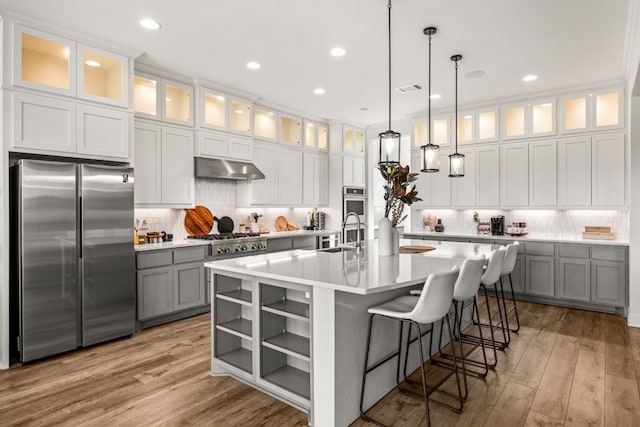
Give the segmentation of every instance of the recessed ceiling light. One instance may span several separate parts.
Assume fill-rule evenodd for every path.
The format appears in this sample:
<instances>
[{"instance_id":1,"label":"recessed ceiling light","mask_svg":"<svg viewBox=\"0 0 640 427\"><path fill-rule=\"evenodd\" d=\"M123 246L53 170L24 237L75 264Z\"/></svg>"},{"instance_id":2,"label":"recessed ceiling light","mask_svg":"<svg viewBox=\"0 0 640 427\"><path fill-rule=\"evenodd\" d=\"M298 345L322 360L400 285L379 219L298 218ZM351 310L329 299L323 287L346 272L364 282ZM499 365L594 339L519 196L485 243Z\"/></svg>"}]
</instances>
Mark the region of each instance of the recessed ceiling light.
<instances>
[{"instance_id":1,"label":"recessed ceiling light","mask_svg":"<svg viewBox=\"0 0 640 427\"><path fill-rule=\"evenodd\" d=\"M318 95L322 95L325 94L325 90L322 88L317 88L313 90L313 94L314 93Z\"/></svg>"},{"instance_id":2,"label":"recessed ceiling light","mask_svg":"<svg viewBox=\"0 0 640 427\"><path fill-rule=\"evenodd\" d=\"M156 21L150 18L144 18L139 21L139 25L144 28L150 30L157 30L160 28L160 24Z\"/></svg>"},{"instance_id":3,"label":"recessed ceiling light","mask_svg":"<svg viewBox=\"0 0 640 427\"><path fill-rule=\"evenodd\" d=\"M253 70L257 70L261 68L261 65L258 63L253 61L246 63L246 67Z\"/></svg>"},{"instance_id":4,"label":"recessed ceiling light","mask_svg":"<svg viewBox=\"0 0 640 427\"><path fill-rule=\"evenodd\" d=\"M92 60L88 60L84 62L87 66L94 67L100 67L101 65L98 61Z\"/></svg>"},{"instance_id":5,"label":"recessed ceiling light","mask_svg":"<svg viewBox=\"0 0 640 427\"><path fill-rule=\"evenodd\" d=\"M480 70L475 70L477 71L472 71L465 74L465 77L468 78L472 79L479 78L483 77L485 74L485 72Z\"/></svg>"},{"instance_id":6,"label":"recessed ceiling light","mask_svg":"<svg viewBox=\"0 0 640 427\"><path fill-rule=\"evenodd\" d=\"M531 75L527 75L521 79L523 80L521 81L528 82L534 81L539 78L538 77L537 75L529 74Z\"/></svg>"},{"instance_id":7,"label":"recessed ceiling light","mask_svg":"<svg viewBox=\"0 0 640 427\"><path fill-rule=\"evenodd\" d=\"M440 99L441 97L441 95L439 94L434 94L430 95L430 98L433 99Z\"/></svg>"},{"instance_id":8,"label":"recessed ceiling light","mask_svg":"<svg viewBox=\"0 0 640 427\"><path fill-rule=\"evenodd\" d=\"M339 47L334 47L330 52L331 55L335 57L340 57L345 55L346 53L346 52L343 48Z\"/></svg>"}]
</instances>

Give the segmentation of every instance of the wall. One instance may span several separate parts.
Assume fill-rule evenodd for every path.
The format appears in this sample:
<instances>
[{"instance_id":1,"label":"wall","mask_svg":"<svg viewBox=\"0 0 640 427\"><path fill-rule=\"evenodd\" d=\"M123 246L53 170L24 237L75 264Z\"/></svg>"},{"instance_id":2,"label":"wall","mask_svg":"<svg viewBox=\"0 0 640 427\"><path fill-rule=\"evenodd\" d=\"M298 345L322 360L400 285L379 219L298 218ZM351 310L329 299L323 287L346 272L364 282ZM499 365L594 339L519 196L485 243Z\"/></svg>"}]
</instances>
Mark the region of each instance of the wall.
<instances>
[{"instance_id":1,"label":"wall","mask_svg":"<svg viewBox=\"0 0 640 427\"><path fill-rule=\"evenodd\" d=\"M267 227L270 231L274 231L274 220L280 215L284 216L300 228L305 224L309 208L237 208L236 181L220 179L195 179L195 204L205 206L217 217L228 216L233 219L235 227L234 231L239 231L239 224L248 224L247 216L254 212L262 216L258 221ZM144 209L135 209L135 218L141 220L146 219L149 231L163 231L173 234L175 239L185 239L187 235L184 225L185 209ZM217 233L217 222L213 228L212 233Z\"/></svg>"}]
</instances>

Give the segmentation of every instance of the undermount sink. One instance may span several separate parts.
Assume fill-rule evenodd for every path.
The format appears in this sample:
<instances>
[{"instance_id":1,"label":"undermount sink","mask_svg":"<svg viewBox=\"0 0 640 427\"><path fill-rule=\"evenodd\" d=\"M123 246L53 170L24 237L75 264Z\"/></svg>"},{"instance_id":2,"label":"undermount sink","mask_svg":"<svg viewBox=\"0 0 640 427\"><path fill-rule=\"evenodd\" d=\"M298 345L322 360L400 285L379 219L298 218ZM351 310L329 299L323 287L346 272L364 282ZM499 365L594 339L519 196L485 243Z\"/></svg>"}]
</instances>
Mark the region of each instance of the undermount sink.
<instances>
[{"instance_id":1,"label":"undermount sink","mask_svg":"<svg viewBox=\"0 0 640 427\"><path fill-rule=\"evenodd\" d=\"M356 247L352 246L338 246L340 247L335 247L331 248L321 249L322 252L327 252L331 253L347 251L351 251L356 249Z\"/></svg>"}]
</instances>

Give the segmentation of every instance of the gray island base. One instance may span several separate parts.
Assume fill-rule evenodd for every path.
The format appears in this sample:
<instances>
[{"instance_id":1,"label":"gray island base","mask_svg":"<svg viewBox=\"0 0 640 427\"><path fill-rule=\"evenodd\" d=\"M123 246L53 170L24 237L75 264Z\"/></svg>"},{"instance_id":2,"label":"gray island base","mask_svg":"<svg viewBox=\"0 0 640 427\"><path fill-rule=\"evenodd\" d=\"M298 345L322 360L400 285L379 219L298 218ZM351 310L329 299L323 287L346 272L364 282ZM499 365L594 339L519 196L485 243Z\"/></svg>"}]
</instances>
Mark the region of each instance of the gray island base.
<instances>
[{"instance_id":1,"label":"gray island base","mask_svg":"<svg viewBox=\"0 0 640 427\"><path fill-rule=\"evenodd\" d=\"M431 245L434 250L425 253L378 256L377 240L367 241L362 251L348 250L333 252L297 250L210 262L205 264L211 275L212 315L212 375L230 375L309 413L309 425L320 427L346 426L359 417L359 398L368 319L367 309L401 295L407 294L410 289L421 288L430 273L449 270L467 257L490 254L491 246L487 244L401 240L400 245ZM391 361L368 376L364 407L370 407L395 386L395 363ZM376 318L370 356L371 362L391 352L397 344L399 328L396 323ZM408 367L411 371L419 366L417 352L412 351Z\"/></svg>"}]
</instances>

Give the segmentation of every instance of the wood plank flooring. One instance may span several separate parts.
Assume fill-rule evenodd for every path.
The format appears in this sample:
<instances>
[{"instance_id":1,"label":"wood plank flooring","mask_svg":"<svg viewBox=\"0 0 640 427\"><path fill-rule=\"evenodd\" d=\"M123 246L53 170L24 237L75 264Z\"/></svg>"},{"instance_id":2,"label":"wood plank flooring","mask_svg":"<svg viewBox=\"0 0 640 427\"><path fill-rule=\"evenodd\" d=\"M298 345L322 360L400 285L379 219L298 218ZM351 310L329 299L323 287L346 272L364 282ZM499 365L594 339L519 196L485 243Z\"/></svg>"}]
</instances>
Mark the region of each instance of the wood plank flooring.
<instances>
[{"instance_id":1,"label":"wood plank flooring","mask_svg":"<svg viewBox=\"0 0 640 427\"><path fill-rule=\"evenodd\" d=\"M219 426L302 426L307 424L307 415L232 378L210 376L210 317L204 315L144 330L132 337L89 348L0 372L0 426L45 426L149 426L168 425ZM513 334L509 348L498 354L498 367L484 379L469 378L469 398L462 413L458 414L436 405L431 405L432 426L640 426L640 329L626 327L626 319L618 316L523 302L519 304L522 327L519 334ZM369 414L393 426L415 426L426 425L422 401L394 390L370 410ZM365 422L357 419L352 426L370 426ZM451 379L445 386L452 392L455 384Z\"/></svg>"}]
</instances>

